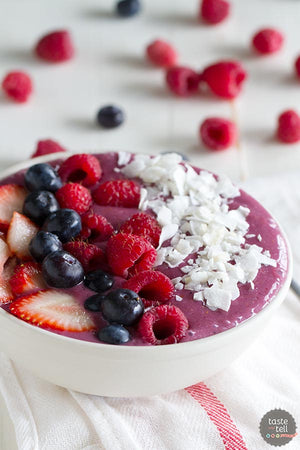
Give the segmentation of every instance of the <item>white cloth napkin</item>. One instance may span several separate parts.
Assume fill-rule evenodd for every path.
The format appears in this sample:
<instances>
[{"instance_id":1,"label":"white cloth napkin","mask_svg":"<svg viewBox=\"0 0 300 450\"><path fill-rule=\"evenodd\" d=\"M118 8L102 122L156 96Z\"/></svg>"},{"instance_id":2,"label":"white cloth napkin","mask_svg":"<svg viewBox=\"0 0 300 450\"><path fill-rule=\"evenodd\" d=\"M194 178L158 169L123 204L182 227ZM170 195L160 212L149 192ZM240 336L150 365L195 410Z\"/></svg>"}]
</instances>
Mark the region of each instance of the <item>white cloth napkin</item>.
<instances>
[{"instance_id":1,"label":"white cloth napkin","mask_svg":"<svg viewBox=\"0 0 300 450\"><path fill-rule=\"evenodd\" d=\"M22 450L94 450L98 449L129 450L141 449L166 450L213 450L246 448L250 450L268 450L272 447L263 441L258 429L260 421L264 414L274 408L284 409L294 416L299 429L300 420L300 300L290 291L284 303L262 335L240 358L224 371L204 382L224 406L244 439L245 446L238 444L224 444L219 431L203 407L185 390L165 395L135 399L114 399L81 394L61 388L39 379L8 359L4 354L0 354L0 388L15 428L18 447ZM282 224L288 235L294 251L295 265L294 277L300 281L300 172L247 182L245 188L267 206ZM291 450L300 448L300 439L298 435L285 447Z\"/></svg>"}]
</instances>

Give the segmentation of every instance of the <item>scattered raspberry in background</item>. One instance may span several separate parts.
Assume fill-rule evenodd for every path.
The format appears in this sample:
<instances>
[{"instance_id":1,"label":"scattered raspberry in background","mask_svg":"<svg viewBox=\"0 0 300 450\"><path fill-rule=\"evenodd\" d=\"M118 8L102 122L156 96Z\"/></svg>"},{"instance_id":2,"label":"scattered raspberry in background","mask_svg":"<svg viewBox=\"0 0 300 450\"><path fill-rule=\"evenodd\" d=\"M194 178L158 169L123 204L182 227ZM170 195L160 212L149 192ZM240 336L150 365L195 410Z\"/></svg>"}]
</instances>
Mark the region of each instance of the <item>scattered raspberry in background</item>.
<instances>
[{"instance_id":1,"label":"scattered raspberry in background","mask_svg":"<svg viewBox=\"0 0 300 450\"><path fill-rule=\"evenodd\" d=\"M295 143L300 141L300 117L296 111L292 110L287 110L280 115L278 119L277 136L280 141L284 143Z\"/></svg>"},{"instance_id":2,"label":"scattered raspberry in background","mask_svg":"<svg viewBox=\"0 0 300 450\"><path fill-rule=\"evenodd\" d=\"M166 81L167 85L172 92L178 96L185 97L191 96L197 92L199 87L199 83L200 79L198 73L191 69L187 67L179 66L175 66L168 69L166 73Z\"/></svg>"},{"instance_id":3,"label":"scattered raspberry in background","mask_svg":"<svg viewBox=\"0 0 300 450\"><path fill-rule=\"evenodd\" d=\"M226 19L229 15L231 6L229 2L225 0L202 0L200 4L199 18L210 24L214 25L220 23Z\"/></svg>"},{"instance_id":4,"label":"scattered raspberry in background","mask_svg":"<svg viewBox=\"0 0 300 450\"><path fill-rule=\"evenodd\" d=\"M155 248L158 247L161 232L161 228L158 223L156 219L148 214L144 213L137 213L125 222L122 225L119 231L124 233L137 235L142 236L148 240Z\"/></svg>"},{"instance_id":5,"label":"scattered raspberry in background","mask_svg":"<svg viewBox=\"0 0 300 450\"><path fill-rule=\"evenodd\" d=\"M162 40L158 39L149 44L146 49L146 55L149 61L155 65L161 67L169 67L175 65L177 58L177 53L173 46L167 42Z\"/></svg>"},{"instance_id":6,"label":"scattered raspberry in background","mask_svg":"<svg viewBox=\"0 0 300 450\"><path fill-rule=\"evenodd\" d=\"M205 146L212 150L217 151L224 150L232 146L236 143L237 137L237 129L235 123L229 120L223 118L211 117L213 118L208 118L201 124L200 129L200 137Z\"/></svg>"},{"instance_id":7,"label":"scattered raspberry in background","mask_svg":"<svg viewBox=\"0 0 300 450\"><path fill-rule=\"evenodd\" d=\"M20 71L15 71L7 74L2 82L2 88L7 96L14 101L18 103L25 103L28 99L31 94L33 89L32 82L30 77L27 73Z\"/></svg>"},{"instance_id":8,"label":"scattered raspberry in background","mask_svg":"<svg viewBox=\"0 0 300 450\"><path fill-rule=\"evenodd\" d=\"M113 227L104 216L97 214L92 213L88 213L82 216L82 231L80 235L81 239L89 239L89 241L104 241L108 239L112 235L113 231Z\"/></svg>"},{"instance_id":9,"label":"scattered raspberry in background","mask_svg":"<svg viewBox=\"0 0 300 450\"><path fill-rule=\"evenodd\" d=\"M92 202L92 198L89 190L85 187L80 184L76 183L68 183L56 191L56 198L61 208L66 208L75 210L79 214L81 215L87 212L91 206Z\"/></svg>"},{"instance_id":10,"label":"scattered raspberry in background","mask_svg":"<svg viewBox=\"0 0 300 450\"><path fill-rule=\"evenodd\" d=\"M300 55L295 61L295 67L296 75L299 79L300 77Z\"/></svg>"},{"instance_id":11,"label":"scattered raspberry in background","mask_svg":"<svg viewBox=\"0 0 300 450\"><path fill-rule=\"evenodd\" d=\"M32 154L31 158L32 158L49 154L61 152L65 152L68 151L57 142L53 140L49 139L44 139L46 140L42 140L38 141L37 146L35 152Z\"/></svg>"},{"instance_id":12,"label":"scattered raspberry in background","mask_svg":"<svg viewBox=\"0 0 300 450\"><path fill-rule=\"evenodd\" d=\"M64 182L76 182L80 183L85 186L91 186L95 184L100 179L102 175L102 171L99 160L95 156L88 154L76 154L66 159L62 164L59 170L59 174Z\"/></svg>"},{"instance_id":13,"label":"scattered raspberry in background","mask_svg":"<svg viewBox=\"0 0 300 450\"><path fill-rule=\"evenodd\" d=\"M262 54L271 54L279 51L282 47L284 41L284 37L282 33L276 29L270 28L266 28L261 30L254 35L252 40L252 44L256 51Z\"/></svg>"},{"instance_id":14,"label":"scattered raspberry in background","mask_svg":"<svg viewBox=\"0 0 300 450\"><path fill-rule=\"evenodd\" d=\"M145 271L139 273L128 280L123 284L122 288L126 288L138 293L141 298L153 302L165 302L171 299L173 295L174 291L174 287L170 279L164 274L158 271L151 270Z\"/></svg>"},{"instance_id":15,"label":"scattered raspberry in background","mask_svg":"<svg viewBox=\"0 0 300 450\"><path fill-rule=\"evenodd\" d=\"M74 48L72 40L70 33L66 30L59 30L50 33L42 37L38 42L35 48L35 52L38 57L49 62L56 63L63 62L69 60L73 57L74 53Z\"/></svg>"},{"instance_id":16,"label":"scattered raspberry in background","mask_svg":"<svg viewBox=\"0 0 300 450\"><path fill-rule=\"evenodd\" d=\"M139 203L140 197L140 188L138 184L131 180L125 180L114 180L105 182L98 187L93 193L93 197L96 203L100 205L107 206L112 206L133 208L137 208Z\"/></svg>"},{"instance_id":17,"label":"scattered raspberry in background","mask_svg":"<svg viewBox=\"0 0 300 450\"><path fill-rule=\"evenodd\" d=\"M86 273L87 272L92 270L99 269L105 262L105 255L102 249L101 250L98 246L81 241L72 241L64 244L64 250L68 252L78 259L82 265Z\"/></svg>"},{"instance_id":18,"label":"scattered raspberry in background","mask_svg":"<svg viewBox=\"0 0 300 450\"><path fill-rule=\"evenodd\" d=\"M243 84L247 77L247 73L240 62L234 61L221 61L205 68L201 75L202 81L205 81L208 85L213 93L219 97L229 99L235 98L240 94Z\"/></svg>"}]
</instances>

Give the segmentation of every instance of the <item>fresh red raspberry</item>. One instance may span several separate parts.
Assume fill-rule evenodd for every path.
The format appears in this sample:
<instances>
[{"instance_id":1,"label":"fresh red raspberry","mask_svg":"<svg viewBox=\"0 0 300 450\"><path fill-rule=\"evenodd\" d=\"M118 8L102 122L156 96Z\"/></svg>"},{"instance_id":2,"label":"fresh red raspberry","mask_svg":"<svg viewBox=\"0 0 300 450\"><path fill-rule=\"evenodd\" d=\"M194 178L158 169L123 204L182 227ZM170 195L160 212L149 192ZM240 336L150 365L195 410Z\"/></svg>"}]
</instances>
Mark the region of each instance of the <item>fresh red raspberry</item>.
<instances>
[{"instance_id":1,"label":"fresh red raspberry","mask_svg":"<svg viewBox=\"0 0 300 450\"><path fill-rule=\"evenodd\" d=\"M62 164L59 170L59 174L64 182L77 182L83 185L88 187L94 185L101 178L102 174L102 170L98 159L94 156L90 154L76 154L66 159Z\"/></svg>"},{"instance_id":2,"label":"fresh red raspberry","mask_svg":"<svg viewBox=\"0 0 300 450\"><path fill-rule=\"evenodd\" d=\"M159 244L159 240L161 232L161 229L156 219L150 215L145 213L137 213L125 222L124 222L119 231L124 233L137 235L145 238L156 248Z\"/></svg>"},{"instance_id":3,"label":"fresh red raspberry","mask_svg":"<svg viewBox=\"0 0 300 450\"><path fill-rule=\"evenodd\" d=\"M114 274L118 275L125 278L132 276L138 273L152 268L156 258L156 251L152 245L150 244L148 240L142 237L130 234L118 233L110 238L107 245L107 254L108 262Z\"/></svg>"},{"instance_id":4,"label":"fresh red raspberry","mask_svg":"<svg viewBox=\"0 0 300 450\"><path fill-rule=\"evenodd\" d=\"M133 208L137 208L139 204L140 198L140 188L138 184L131 180L124 179L126 180L114 180L105 182L98 187L93 193L93 197L96 203L100 205L107 206L113 206Z\"/></svg>"},{"instance_id":5,"label":"fresh red raspberry","mask_svg":"<svg viewBox=\"0 0 300 450\"><path fill-rule=\"evenodd\" d=\"M201 124L200 129L200 136L205 146L214 151L224 150L232 146L236 143L237 137L237 131L235 123L229 120L223 118L211 117L213 118L208 118Z\"/></svg>"},{"instance_id":6,"label":"fresh red raspberry","mask_svg":"<svg viewBox=\"0 0 300 450\"><path fill-rule=\"evenodd\" d=\"M50 33L42 37L38 42L35 48L35 52L38 57L49 62L56 63L63 62L69 60L73 57L74 53L74 49L72 39L70 33L66 30L59 30Z\"/></svg>"},{"instance_id":7,"label":"fresh red raspberry","mask_svg":"<svg viewBox=\"0 0 300 450\"><path fill-rule=\"evenodd\" d=\"M284 37L282 33L276 29L270 28L266 28L261 30L254 35L252 40L252 44L256 51L262 54L269 54L274 53L280 50L282 46L284 41Z\"/></svg>"},{"instance_id":8,"label":"fresh red raspberry","mask_svg":"<svg viewBox=\"0 0 300 450\"><path fill-rule=\"evenodd\" d=\"M202 0L201 4L200 2L199 18L210 24L217 24L225 20L229 16L230 12L230 8L231 6L229 2L225 0Z\"/></svg>"},{"instance_id":9,"label":"fresh red raspberry","mask_svg":"<svg viewBox=\"0 0 300 450\"><path fill-rule=\"evenodd\" d=\"M177 57L177 53L173 46L167 42L162 40L158 39L149 44L146 49L146 55L149 61L155 65L161 67L168 67L172 66L176 63Z\"/></svg>"},{"instance_id":10,"label":"fresh red raspberry","mask_svg":"<svg viewBox=\"0 0 300 450\"><path fill-rule=\"evenodd\" d=\"M47 140L42 140L38 141L36 151L32 154L31 158L32 158L49 154L61 152L66 152L67 150L61 146L58 142L55 141L50 139L45 139Z\"/></svg>"},{"instance_id":11,"label":"fresh red raspberry","mask_svg":"<svg viewBox=\"0 0 300 450\"><path fill-rule=\"evenodd\" d=\"M200 79L198 74L193 70L187 67L179 66L175 66L168 69L166 73L166 81L167 85L172 92L178 96L187 97L193 95L198 91L199 83Z\"/></svg>"},{"instance_id":12,"label":"fresh red raspberry","mask_svg":"<svg viewBox=\"0 0 300 450\"><path fill-rule=\"evenodd\" d=\"M297 58L295 62L295 67L296 75L299 79L300 77L300 56L298 57Z\"/></svg>"},{"instance_id":13,"label":"fresh red raspberry","mask_svg":"<svg viewBox=\"0 0 300 450\"><path fill-rule=\"evenodd\" d=\"M104 216L92 213L86 213L82 218L82 231L80 235L81 239L89 239L90 242L97 241L106 241L112 234L114 230L113 227Z\"/></svg>"},{"instance_id":14,"label":"fresh red raspberry","mask_svg":"<svg viewBox=\"0 0 300 450\"><path fill-rule=\"evenodd\" d=\"M300 141L300 117L296 111L292 110L285 111L279 116L278 121L277 134L278 140L284 143L294 143Z\"/></svg>"},{"instance_id":15,"label":"fresh red raspberry","mask_svg":"<svg viewBox=\"0 0 300 450\"><path fill-rule=\"evenodd\" d=\"M62 208L66 208L75 210L78 214L82 215L88 211L92 204L92 199L90 191L85 187L80 184L76 183L67 183L56 191L56 197L61 207Z\"/></svg>"},{"instance_id":16,"label":"fresh red raspberry","mask_svg":"<svg viewBox=\"0 0 300 450\"><path fill-rule=\"evenodd\" d=\"M31 78L24 72L19 71L15 71L7 74L2 82L2 87L5 93L9 98L18 103L25 103L28 99L33 89Z\"/></svg>"},{"instance_id":17,"label":"fresh red raspberry","mask_svg":"<svg viewBox=\"0 0 300 450\"><path fill-rule=\"evenodd\" d=\"M205 68L202 74L202 80L206 82L210 88L213 93L217 96L222 98L231 99L237 97L240 93L242 88L243 82L247 79L247 74L240 62L234 61L221 61Z\"/></svg>"},{"instance_id":18,"label":"fresh red raspberry","mask_svg":"<svg viewBox=\"0 0 300 450\"><path fill-rule=\"evenodd\" d=\"M145 341L153 345L163 345L176 343L180 341L185 335L189 325L187 319L181 310L177 307L173 305L161 305L156 307L155 307L144 313L139 323L138 328L140 334Z\"/></svg>"},{"instance_id":19,"label":"fresh red raspberry","mask_svg":"<svg viewBox=\"0 0 300 450\"><path fill-rule=\"evenodd\" d=\"M64 244L64 249L78 259L86 272L93 270L95 270L100 267L105 263L105 255L102 249L97 246L93 244L89 244L85 242L81 241L72 241Z\"/></svg>"}]
</instances>

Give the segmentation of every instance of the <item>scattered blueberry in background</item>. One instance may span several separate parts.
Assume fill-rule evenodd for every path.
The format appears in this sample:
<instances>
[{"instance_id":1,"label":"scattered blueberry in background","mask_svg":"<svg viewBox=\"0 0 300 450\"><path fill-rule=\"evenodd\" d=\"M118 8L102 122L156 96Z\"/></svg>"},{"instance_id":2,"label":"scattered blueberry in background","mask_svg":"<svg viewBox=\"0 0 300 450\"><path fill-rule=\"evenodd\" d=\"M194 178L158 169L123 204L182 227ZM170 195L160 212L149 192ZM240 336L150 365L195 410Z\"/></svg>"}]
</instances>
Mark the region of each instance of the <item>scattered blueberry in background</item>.
<instances>
[{"instance_id":1,"label":"scattered blueberry in background","mask_svg":"<svg viewBox=\"0 0 300 450\"><path fill-rule=\"evenodd\" d=\"M82 228L81 219L79 215L76 211L69 209L60 209L49 216L46 220L43 226L43 230L56 234L63 243L67 242L78 235Z\"/></svg>"},{"instance_id":2,"label":"scattered blueberry in background","mask_svg":"<svg viewBox=\"0 0 300 450\"><path fill-rule=\"evenodd\" d=\"M59 239L56 235L49 232L39 231L31 241L29 245L29 249L30 253L34 260L38 262L42 262L47 255L53 252L62 250L62 244Z\"/></svg>"},{"instance_id":3,"label":"scattered blueberry in background","mask_svg":"<svg viewBox=\"0 0 300 450\"><path fill-rule=\"evenodd\" d=\"M25 174L25 184L28 190L32 191L41 190L46 190L51 192L55 192L57 190L62 186L62 182L60 178L54 168L48 164L44 163L39 163L41 164L36 164L30 167Z\"/></svg>"},{"instance_id":4,"label":"scattered blueberry in background","mask_svg":"<svg viewBox=\"0 0 300 450\"><path fill-rule=\"evenodd\" d=\"M85 309L86 309L93 312L99 312L101 309L101 304L105 296L101 294L96 294L89 297L85 300L84 305Z\"/></svg>"},{"instance_id":5,"label":"scattered blueberry in background","mask_svg":"<svg viewBox=\"0 0 300 450\"><path fill-rule=\"evenodd\" d=\"M26 198L23 207L23 213L27 216L34 222L39 225L42 225L45 220L51 213L55 212L61 208L52 192L42 190L44 191L35 191L30 193Z\"/></svg>"},{"instance_id":6,"label":"scattered blueberry in background","mask_svg":"<svg viewBox=\"0 0 300 450\"><path fill-rule=\"evenodd\" d=\"M106 296L101 305L101 309L103 316L108 322L112 322L124 325L132 325L138 322L142 315L144 311L144 306L142 301L136 292L127 289L117 289L112 291Z\"/></svg>"},{"instance_id":7,"label":"scattered blueberry in background","mask_svg":"<svg viewBox=\"0 0 300 450\"><path fill-rule=\"evenodd\" d=\"M119 16L124 17L130 17L135 15L139 13L141 9L141 4L139 0L122 0L117 3L116 7L116 11Z\"/></svg>"},{"instance_id":8,"label":"scattered blueberry in background","mask_svg":"<svg viewBox=\"0 0 300 450\"><path fill-rule=\"evenodd\" d=\"M82 266L80 262L72 255L64 251L57 251L49 254L44 260L42 264L42 270L43 276L47 284L52 287L61 288L69 288L74 286L78 284L83 280L84 276L84 271Z\"/></svg>"},{"instance_id":9,"label":"scattered blueberry in background","mask_svg":"<svg viewBox=\"0 0 300 450\"><path fill-rule=\"evenodd\" d=\"M115 128L121 125L124 121L125 117L124 113L122 109L116 106L110 105L102 107L98 112L97 115L97 120L98 124L105 128Z\"/></svg>"},{"instance_id":10,"label":"scattered blueberry in background","mask_svg":"<svg viewBox=\"0 0 300 450\"><path fill-rule=\"evenodd\" d=\"M102 270L98 270L92 271L87 273L84 282L85 286L90 289L97 292L102 292L106 291L112 287L114 282L113 277L111 276L107 273Z\"/></svg>"},{"instance_id":11,"label":"scattered blueberry in background","mask_svg":"<svg viewBox=\"0 0 300 450\"><path fill-rule=\"evenodd\" d=\"M130 339L130 335L127 329L120 325L115 324L111 324L106 327L102 328L98 333L98 338L102 341L107 343L116 345L125 343L129 341Z\"/></svg>"}]
</instances>

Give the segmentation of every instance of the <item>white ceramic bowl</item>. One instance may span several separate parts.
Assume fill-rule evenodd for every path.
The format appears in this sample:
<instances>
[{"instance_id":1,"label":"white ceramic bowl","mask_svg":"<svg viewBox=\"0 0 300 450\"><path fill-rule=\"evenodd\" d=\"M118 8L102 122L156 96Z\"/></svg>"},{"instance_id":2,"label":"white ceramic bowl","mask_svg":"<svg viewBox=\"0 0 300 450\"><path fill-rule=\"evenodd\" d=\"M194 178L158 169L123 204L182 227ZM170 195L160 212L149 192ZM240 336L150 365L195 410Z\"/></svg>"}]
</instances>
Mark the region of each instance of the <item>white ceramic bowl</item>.
<instances>
[{"instance_id":1,"label":"white ceramic bowl","mask_svg":"<svg viewBox=\"0 0 300 450\"><path fill-rule=\"evenodd\" d=\"M173 391L202 381L226 367L250 345L263 329L277 307L282 303L290 286L292 270L292 255L288 244L289 269L286 281L272 301L256 315L234 328L204 339L164 346L148 346L126 347L87 342L58 335L29 324L0 309L0 349L11 358L36 375L55 384L85 393L116 397L132 397L153 395ZM0 174L1 179L33 164L32 159L13 167ZM57 159L62 154L56 154L51 156L36 158L35 163Z\"/></svg>"}]
</instances>

